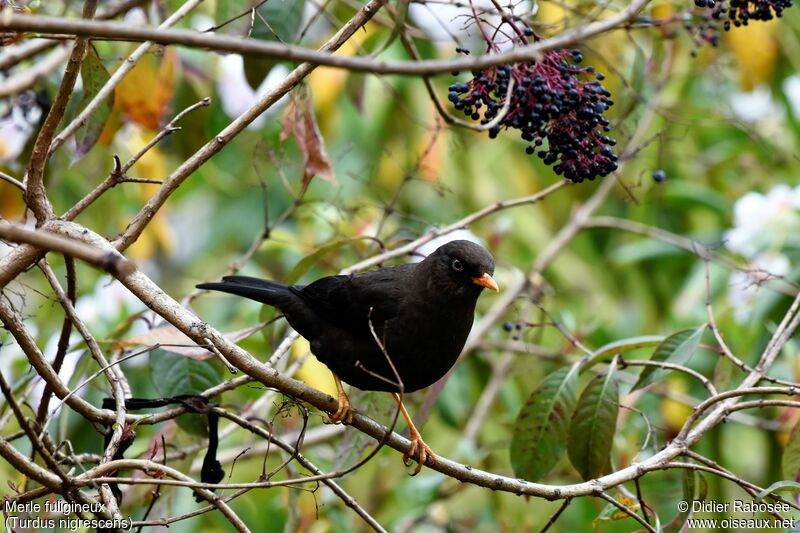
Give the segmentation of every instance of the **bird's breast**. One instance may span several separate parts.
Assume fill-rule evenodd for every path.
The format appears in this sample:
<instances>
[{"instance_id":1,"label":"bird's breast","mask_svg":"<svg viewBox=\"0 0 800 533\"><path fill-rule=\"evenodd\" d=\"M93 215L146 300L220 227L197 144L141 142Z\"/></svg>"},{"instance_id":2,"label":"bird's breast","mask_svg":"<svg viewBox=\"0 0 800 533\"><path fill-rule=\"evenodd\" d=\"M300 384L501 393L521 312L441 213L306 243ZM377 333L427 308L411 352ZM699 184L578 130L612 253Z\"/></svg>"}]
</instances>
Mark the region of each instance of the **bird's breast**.
<instances>
[{"instance_id":1,"label":"bird's breast","mask_svg":"<svg viewBox=\"0 0 800 533\"><path fill-rule=\"evenodd\" d=\"M402 313L398 318L387 325L387 337L400 351L409 353L397 354L411 359L422 360L438 359L443 360L455 359L463 346L471 328L474 316L472 310L468 313L458 309L448 309L440 306L435 308L428 308L417 306L406 313Z\"/></svg>"}]
</instances>

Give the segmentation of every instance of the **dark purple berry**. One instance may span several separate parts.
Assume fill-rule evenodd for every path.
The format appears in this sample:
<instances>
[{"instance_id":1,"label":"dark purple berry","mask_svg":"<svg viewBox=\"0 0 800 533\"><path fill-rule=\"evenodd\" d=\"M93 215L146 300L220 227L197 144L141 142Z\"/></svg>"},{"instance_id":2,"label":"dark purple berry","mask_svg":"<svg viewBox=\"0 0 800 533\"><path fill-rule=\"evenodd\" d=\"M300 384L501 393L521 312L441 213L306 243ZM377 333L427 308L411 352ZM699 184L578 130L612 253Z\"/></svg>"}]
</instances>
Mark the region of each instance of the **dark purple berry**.
<instances>
[{"instance_id":1,"label":"dark purple berry","mask_svg":"<svg viewBox=\"0 0 800 533\"><path fill-rule=\"evenodd\" d=\"M455 107L474 120L486 124L497 117L507 98L509 85L513 80L514 86L507 112L498 125L489 130L490 139L496 137L501 129L518 129L522 139L529 143L524 150L530 155L537 154L546 165L552 165L555 173L575 182L594 179L598 176L605 176L616 170L618 158L611 147L617 143L602 133L610 130L610 124L604 113L613 104L609 91L600 83L605 77L590 66L583 67L578 64L583 60L580 50L558 49L547 53L539 62L518 63L489 68L483 71L475 71L471 80L451 85L448 97Z\"/></svg>"}]
</instances>

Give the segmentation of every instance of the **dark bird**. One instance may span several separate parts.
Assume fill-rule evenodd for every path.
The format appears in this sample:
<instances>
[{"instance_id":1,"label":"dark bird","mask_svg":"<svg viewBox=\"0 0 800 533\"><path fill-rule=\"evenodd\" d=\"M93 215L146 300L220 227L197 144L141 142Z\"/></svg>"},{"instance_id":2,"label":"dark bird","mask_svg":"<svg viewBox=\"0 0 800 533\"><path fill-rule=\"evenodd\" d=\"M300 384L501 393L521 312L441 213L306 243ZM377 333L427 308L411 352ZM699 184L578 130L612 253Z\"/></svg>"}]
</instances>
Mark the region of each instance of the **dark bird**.
<instances>
[{"instance_id":1,"label":"dark bird","mask_svg":"<svg viewBox=\"0 0 800 533\"><path fill-rule=\"evenodd\" d=\"M457 240L443 245L419 263L385 267L362 273L324 277L308 285L287 286L273 281L243 276L225 276L221 282L199 284L197 288L221 291L245 297L275 307L283 313L291 326L309 341L312 353L333 372L339 398L339 409L329 417L332 422L352 422L350 402L342 387L341 380L362 390L392 392L410 429L411 448L404 456L405 465L418 450L418 465L414 473L418 473L428 457L435 463L436 456L424 442L402 403L398 393L412 392L433 384L454 365L465 343L473 323L476 302L483 288L499 289L491 276L494 272L494 260L486 249L469 241Z\"/></svg>"}]
</instances>

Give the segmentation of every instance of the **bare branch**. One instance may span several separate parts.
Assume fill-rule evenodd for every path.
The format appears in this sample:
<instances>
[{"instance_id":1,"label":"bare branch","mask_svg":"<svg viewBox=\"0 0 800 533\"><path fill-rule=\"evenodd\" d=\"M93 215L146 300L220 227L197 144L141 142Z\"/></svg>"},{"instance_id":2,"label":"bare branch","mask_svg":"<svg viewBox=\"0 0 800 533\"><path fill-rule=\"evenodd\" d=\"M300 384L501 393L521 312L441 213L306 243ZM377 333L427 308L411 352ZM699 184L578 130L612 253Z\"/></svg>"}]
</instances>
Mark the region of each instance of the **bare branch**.
<instances>
[{"instance_id":1,"label":"bare branch","mask_svg":"<svg viewBox=\"0 0 800 533\"><path fill-rule=\"evenodd\" d=\"M40 224L54 216L52 206L47 196L44 184L44 175L47 156L55 131L63 117L70 97L73 91L87 47L88 37L80 37L75 40L65 72L51 108L45 119L34 144L25 180L25 201L28 207L34 214ZM97 5L97 0L85 0L82 15L84 19L93 18ZM13 11L5 10L0 15L0 19Z\"/></svg>"},{"instance_id":2,"label":"bare branch","mask_svg":"<svg viewBox=\"0 0 800 533\"><path fill-rule=\"evenodd\" d=\"M20 224L15 224L0 220L0 238L14 242L30 244L42 249L59 252L83 261L98 268L105 270L116 277L128 275L136 269L135 265L117 252L104 252L78 241L63 237L47 231L30 229Z\"/></svg>"},{"instance_id":3,"label":"bare branch","mask_svg":"<svg viewBox=\"0 0 800 533\"><path fill-rule=\"evenodd\" d=\"M334 56L326 49L316 52L302 47L262 40L247 39L185 30L163 30L155 28L133 27L121 23L71 20L42 16L19 16L6 11L0 22L0 28L19 31L35 31L45 34L71 34L99 38L150 41L164 45L174 44L293 61L303 61L309 64L330 66L356 71L380 74L429 75L459 71L481 70L490 67L509 63L535 61L544 53L551 50L568 47L577 42L628 24L635 20L649 0L634 0L623 10L612 17L570 30L557 36L505 52L471 58L394 62L347 56ZM370 6L370 11L380 6Z\"/></svg>"}]
</instances>

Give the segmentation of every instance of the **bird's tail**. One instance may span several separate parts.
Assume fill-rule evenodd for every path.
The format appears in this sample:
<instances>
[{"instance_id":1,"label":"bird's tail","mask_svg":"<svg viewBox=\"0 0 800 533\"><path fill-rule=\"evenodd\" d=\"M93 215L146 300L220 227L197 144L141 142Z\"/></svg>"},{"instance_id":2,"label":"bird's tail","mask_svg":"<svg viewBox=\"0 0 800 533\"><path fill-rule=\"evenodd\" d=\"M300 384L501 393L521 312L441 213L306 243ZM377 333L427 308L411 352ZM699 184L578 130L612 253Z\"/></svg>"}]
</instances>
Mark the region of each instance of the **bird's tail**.
<instances>
[{"instance_id":1,"label":"bird's tail","mask_svg":"<svg viewBox=\"0 0 800 533\"><path fill-rule=\"evenodd\" d=\"M268 280L245 276L224 276L221 282L214 282L198 284L197 288L224 292L240 296L266 304L278 307L289 299L293 297L289 287L280 283Z\"/></svg>"}]
</instances>

